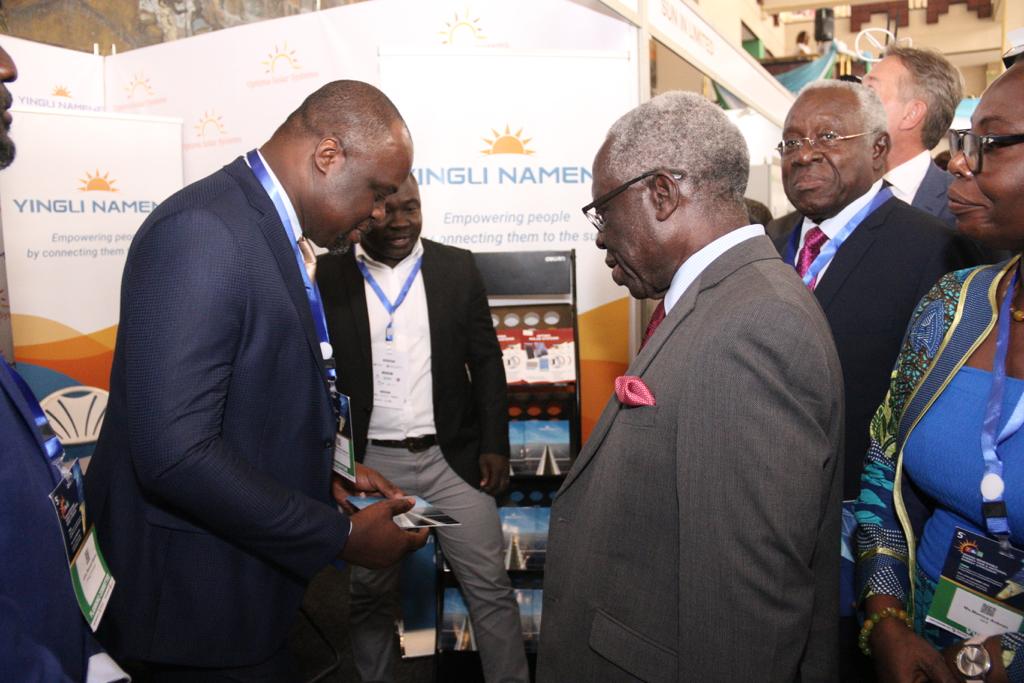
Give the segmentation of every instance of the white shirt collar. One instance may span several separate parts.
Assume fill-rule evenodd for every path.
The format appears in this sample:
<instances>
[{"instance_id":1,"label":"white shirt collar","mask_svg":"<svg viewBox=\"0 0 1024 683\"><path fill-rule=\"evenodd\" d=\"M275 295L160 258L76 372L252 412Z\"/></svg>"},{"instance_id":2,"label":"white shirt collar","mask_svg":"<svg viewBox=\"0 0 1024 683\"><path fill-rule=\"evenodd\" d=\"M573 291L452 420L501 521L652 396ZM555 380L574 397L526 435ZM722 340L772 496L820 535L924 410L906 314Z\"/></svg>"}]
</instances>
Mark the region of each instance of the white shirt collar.
<instances>
[{"instance_id":1,"label":"white shirt collar","mask_svg":"<svg viewBox=\"0 0 1024 683\"><path fill-rule=\"evenodd\" d=\"M922 152L887 172L884 177L892 186L893 194L898 198L909 204L911 204L932 162L929 150L923 150Z\"/></svg>"},{"instance_id":2,"label":"white shirt collar","mask_svg":"<svg viewBox=\"0 0 1024 683\"><path fill-rule=\"evenodd\" d=\"M391 270L391 267L381 262L374 259L368 254L360 243L356 243L354 250L356 258L362 260L370 267L377 269L386 269ZM395 265L394 270L401 270L407 265L411 265L417 258L423 254L422 238L418 238L410 254L397 264Z\"/></svg>"},{"instance_id":3,"label":"white shirt collar","mask_svg":"<svg viewBox=\"0 0 1024 683\"><path fill-rule=\"evenodd\" d=\"M668 289L664 298L664 305L667 315L689 287L711 263L727 251L738 244L749 239L766 234L762 225L752 224L731 231L709 243L688 258L677 270Z\"/></svg>"},{"instance_id":4,"label":"white shirt collar","mask_svg":"<svg viewBox=\"0 0 1024 683\"><path fill-rule=\"evenodd\" d=\"M284 188L278 180L270 165L258 149L256 151L264 166L273 185L274 185L282 199L285 209L290 221L293 234L296 241L302 237L302 229L293 206L287 193ZM248 157L243 156L248 166Z\"/></svg>"},{"instance_id":5,"label":"white shirt collar","mask_svg":"<svg viewBox=\"0 0 1024 683\"><path fill-rule=\"evenodd\" d=\"M879 179L870 187L868 191L843 208L838 214L817 224L811 218L805 217L803 222L801 236L805 235L808 230L816 225L823 231L830 240L834 238L845 225L863 208L870 202L881 189L883 180Z\"/></svg>"}]
</instances>

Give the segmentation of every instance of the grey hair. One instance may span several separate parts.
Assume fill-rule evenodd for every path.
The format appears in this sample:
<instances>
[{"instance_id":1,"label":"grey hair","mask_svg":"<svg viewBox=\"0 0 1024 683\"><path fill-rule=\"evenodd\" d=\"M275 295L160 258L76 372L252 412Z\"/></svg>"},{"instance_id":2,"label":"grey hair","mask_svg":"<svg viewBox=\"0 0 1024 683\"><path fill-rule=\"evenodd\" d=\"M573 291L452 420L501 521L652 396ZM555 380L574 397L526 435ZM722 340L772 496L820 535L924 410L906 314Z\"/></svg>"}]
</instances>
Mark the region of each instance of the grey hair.
<instances>
[{"instance_id":1,"label":"grey hair","mask_svg":"<svg viewBox=\"0 0 1024 683\"><path fill-rule=\"evenodd\" d=\"M746 142L737 127L730 121L719 107L698 94L671 90L638 106L617 120L607 134L607 169L610 174L624 181L650 170L661 168L682 170L685 174L683 182L690 192L709 191L719 196L742 201L749 177L749 156Z\"/></svg>"},{"instance_id":2,"label":"grey hair","mask_svg":"<svg viewBox=\"0 0 1024 683\"><path fill-rule=\"evenodd\" d=\"M876 92L870 88L861 84L852 82L826 79L811 82L800 90L799 96L811 91L831 89L851 91L856 97L864 131L836 131L842 134L849 135L861 132L869 132L874 136L867 144L872 144L879 134L887 133L887 116L884 106Z\"/></svg>"},{"instance_id":3,"label":"grey hair","mask_svg":"<svg viewBox=\"0 0 1024 683\"><path fill-rule=\"evenodd\" d=\"M928 109L921 130L921 141L926 149L931 149L937 145L951 125L955 115L955 111L963 96L963 79L958 69L943 56L936 51L905 46L895 45L886 49L885 56L897 58L909 74L909 78L902 78L900 92L906 95L904 101L911 98L924 101Z\"/></svg>"}]
</instances>

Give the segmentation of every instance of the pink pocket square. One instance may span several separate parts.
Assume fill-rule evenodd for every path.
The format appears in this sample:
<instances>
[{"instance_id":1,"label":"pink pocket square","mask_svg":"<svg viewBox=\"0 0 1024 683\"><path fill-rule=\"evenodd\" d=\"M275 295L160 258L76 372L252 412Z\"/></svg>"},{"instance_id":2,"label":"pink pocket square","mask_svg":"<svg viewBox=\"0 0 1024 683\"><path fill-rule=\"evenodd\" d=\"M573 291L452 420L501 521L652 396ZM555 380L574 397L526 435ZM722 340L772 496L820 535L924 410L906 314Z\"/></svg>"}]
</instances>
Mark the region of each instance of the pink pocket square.
<instances>
[{"instance_id":1,"label":"pink pocket square","mask_svg":"<svg viewBox=\"0 0 1024 683\"><path fill-rule=\"evenodd\" d=\"M635 407L640 406L655 406L656 402L653 394L649 388L640 377L624 375L616 378L614 385L616 395L619 401L625 406Z\"/></svg>"}]
</instances>

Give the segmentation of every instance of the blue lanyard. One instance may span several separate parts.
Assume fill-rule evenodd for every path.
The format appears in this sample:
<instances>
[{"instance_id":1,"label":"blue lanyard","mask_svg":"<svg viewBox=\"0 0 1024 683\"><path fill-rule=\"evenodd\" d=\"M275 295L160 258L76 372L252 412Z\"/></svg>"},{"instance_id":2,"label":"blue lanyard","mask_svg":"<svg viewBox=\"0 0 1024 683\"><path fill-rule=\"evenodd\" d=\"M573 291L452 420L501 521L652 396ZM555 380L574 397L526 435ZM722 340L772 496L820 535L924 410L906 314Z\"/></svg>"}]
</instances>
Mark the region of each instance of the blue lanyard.
<instances>
[{"instance_id":1,"label":"blue lanyard","mask_svg":"<svg viewBox=\"0 0 1024 683\"><path fill-rule=\"evenodd\" d=\"M836 235L827 242L817 256L803 276L803 283L809 287L814 282L823 268L831 261L835 254L845 241L864 220L893 196L890 188L884 186L871 201L851 218ZM795 266L797 250L802 231L798 228L794 230L786 252L786 262Z\"/></svg>"},{"instance_id":2,"label":"blue lanyard","mask_svg":"<svg viewBox=\"0 0 1024 683\"><path fill-rule=\"evenodd\" d=\"M389 319L386 329L385 338L388 343L393 341L393 332L394 314L404 301L421 268L422 262L422 254L416 261L395 302L390 301L365 264L361 259L357 259L357 265L364 278L373 290L389 315Z\"/></svg>"},{"instance_id":3,"label":"blue lanyard","mask_svg":"<svg viewBox=\"0 0 1024 683\"><path fill-rule=\"evenodd\" d=\"M1006 546L1010 533L1004 497L1003 463L998 451L1000 446L1024 426L1024 393L1020 398L1006 424L996 437L996 431L1001 416L1006 380L1006 360L1008 352L1010 332L1010 306L1020 274L1019 263L1004 296L1000 310L995 354L992 370L992 382L986 407L981 436L981 443L985 469L981 484L983 503L983 513L988 531Z\"/></svg>"},{"instance_id":4,"label":"blue lanyard","mask_svg":"<svg viewBox=\"0 0 1024 683\"><path fill-rule=\"evenodd\" d=\"M51 471L51 477L53 477L55 466L59 472L59 464L64 454L64 449L59 439L54 432L42 408L31 389L22 377L4 360L0 360L23 396L31 412L34 424L43 439L42 453ZM54 481L58 484L60 480L58 476Z\"/></svg>"},{"instance_id":5,"label":"blue lanyard","mask_svg":"<svg viewBox=\"0 0 1024 683\"><path fill-rule=\"evenodd\" d=\"M332 398L336 400L342 417L347 414L347 397L337 392L336 386L337 380L336 368L333 356L333 348L330 343L322 300L317 284L311 281L306 270L305 263L297 242L291 220L278 187L271 178L256 150L251 150L245 155L253 172L272 201L283 225L297 262L299 272L302 278L314 323L320 344L320 348L327 371L329 388Z\"/></svg>"}]
</instances>

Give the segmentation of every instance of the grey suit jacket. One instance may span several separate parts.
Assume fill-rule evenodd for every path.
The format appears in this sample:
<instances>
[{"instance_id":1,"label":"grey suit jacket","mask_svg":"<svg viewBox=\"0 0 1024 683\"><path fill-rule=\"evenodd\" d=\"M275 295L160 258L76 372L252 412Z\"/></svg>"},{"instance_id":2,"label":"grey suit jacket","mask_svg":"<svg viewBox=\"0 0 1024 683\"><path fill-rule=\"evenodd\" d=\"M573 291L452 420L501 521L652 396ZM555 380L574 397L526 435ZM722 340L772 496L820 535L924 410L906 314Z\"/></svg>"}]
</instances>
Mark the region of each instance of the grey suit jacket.
<instances>
[{"instance_id":1,"label":"grey suit jacket","mask_svg":"<svg viewBox=\"0 0 1024 683\"><path fill-rule=\"evenodd\" d=\"M842 429L842 374L829 330L819 306L765 236L736 245L712 263L688 289L626 372L641 377L655 395L656 407L625 407L613 396L553 503L547 556L538 681L553 683L572 681L831 682L836 680Z\"/></svg>"},{"instance_id":2,"label":"grey suit jacket","mask_svg":"<svg viewBox=\"0 0 1024 683\"><path fill-rule=\"evenodd\" d=\"M937 217L952 228L956 229L956 218L949 209L947 195L948 189L953 180L953 176L932 162L929 167L913 199L912 206Z\"/></svg>"}]
</instances>

